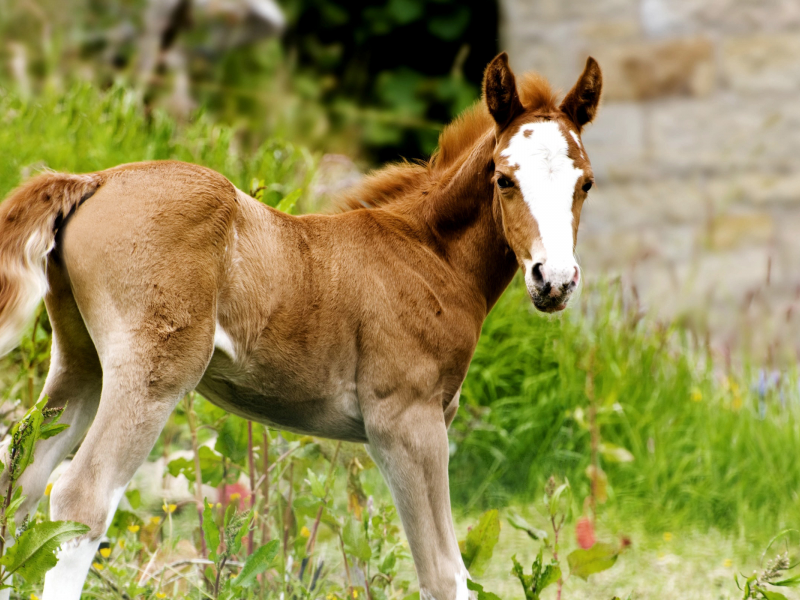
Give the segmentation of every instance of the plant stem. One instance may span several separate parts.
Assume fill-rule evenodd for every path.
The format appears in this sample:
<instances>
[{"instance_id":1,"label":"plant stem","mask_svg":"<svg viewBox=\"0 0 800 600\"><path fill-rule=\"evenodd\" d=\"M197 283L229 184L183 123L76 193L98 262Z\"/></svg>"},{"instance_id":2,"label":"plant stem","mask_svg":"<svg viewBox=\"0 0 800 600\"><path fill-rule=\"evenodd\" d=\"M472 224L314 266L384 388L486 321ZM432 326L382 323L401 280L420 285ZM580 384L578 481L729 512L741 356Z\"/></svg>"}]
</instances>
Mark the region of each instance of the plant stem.
<instances>
[{"instance_id":1,"label":"plant stem","mask_svg":"<svg viewBox=\"0 0 800 600\"><path fill-rule=\"evenodd\" d=\"M248 421L248 464L249 476L250 498L250 508L252 513L255 506L255 496L256 492L255 487L254 457L253 448L253 425L252 421ZM251 520L248 536L248 555L252 554L254 549L254 541L255 521Z\"/></svg>"},{"instance_id":2,"label":"plant stem","mask_svg":"<svg viewBox=\"0 0 800 600\"><path fill-rule=\"evenodd\" d=\"M204 537L203 523L204 501L202 493L202 473L199 456L198 447L196 419L196 415L193 407L195 392L191 392L186 396L187 410L187 418L190 431L195 472L195 496L200 526L199 531L201 546L201 555L206 559L208 555L206 541Z\"/></svg>"},{"instance_id":3,"label":"plant stem","mask_svg":"<svg viewBox=\"0 0 800 600\"><path fill-rule=\"evenodd\" d=\"M269 439L267 429L264 428L262 440L263 467L264 473L264 479L262 485L262 494L264 502L264 506L262 510L263 514L262 544L269 541L269 531L267 518L269 510L269 497L270 491L269 468Z\"/></svg>"},{"instance_id":4,"label":"plant stem","mask_svg":"<svg viewBox=\"0 0 800 600\"><path fill-rule=\"evenodd\" d=\"M337 444L334 454L332 458L328 474L325 485L323 498L318 510L314 524L313 524L306 550L306 555L310 558L313 552L318 529L323 511L327 501L328 495L333 478L336 463L341 446L341 440Z\"/></svg>"}]
</instances>

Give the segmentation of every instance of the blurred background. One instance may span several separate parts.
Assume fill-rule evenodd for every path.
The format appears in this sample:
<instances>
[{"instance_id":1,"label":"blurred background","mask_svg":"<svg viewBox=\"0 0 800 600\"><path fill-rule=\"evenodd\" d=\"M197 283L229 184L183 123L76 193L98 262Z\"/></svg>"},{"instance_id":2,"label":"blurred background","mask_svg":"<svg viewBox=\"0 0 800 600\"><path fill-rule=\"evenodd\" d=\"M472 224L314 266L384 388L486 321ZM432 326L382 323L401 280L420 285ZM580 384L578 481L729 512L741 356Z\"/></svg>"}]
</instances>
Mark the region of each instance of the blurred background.
<instances>
[{"instance_id":1,"label":"blurred background","mask_svg":"<svg viewBox=\"0 0 800 600\"><path fill-rule=\"evenodd\" d=\"M460 536L475 522L475 511L499 506L504 522L496 557L481 581L504 598L522 597L507 575L511 554L532 558L531 534L508 525L512 512L545 530L552 524L540 501L550 476L571 484L573 512L566 525L590 516L600 537L629 549L618 567L588 582L571 577L563 598L701 598L741 598L733 574L763 567L762 550L774 534L800 521L800 391L797 374L800 338L800 6L797 0L20 0L0 0L0 197L43 168L83 172L138 160L177 158L213 167L266 203L297 212L327 210L331 197L390 160L428 158L444 125L479 98L483 68L499 51L507 50L515 71L537 70L565 93L576 80L589 54L598 59L604 74L604 100L597 118L583 135L597 182L584 209L577 250L587 285L571 310L555 319L534 314L517 280L490 315L463 389L461 410L451 429L451 485ZM142 495L141 507L126 505L126 519L141 519L176 504L176 530L199 547L192 493L175 456L192 446L187 424L195 410L203 456L217 473L207 481L225 503L230 485L249 491L247 425L200 399L180 406L130 490ZM0 421L7 426L34 404L48 367L50 329L42 311L18 349L0 360ZM300 498L283 533L284 553L301 560L317 509L309 480L276 469L271 478L281 511ZM348 448L336 467L349 473L326 510L341 520L361 514L369 496L388 503L386 489L359 449ZM326 472L333 453L326 443L257 427L273 461L300 447L287 470ZM390 564L391 578L412 571L407 555ZM571 549L580 543L570 528L561 542ZM336 566L330 580L344 578Z\"/></svg>"}]
</instances>

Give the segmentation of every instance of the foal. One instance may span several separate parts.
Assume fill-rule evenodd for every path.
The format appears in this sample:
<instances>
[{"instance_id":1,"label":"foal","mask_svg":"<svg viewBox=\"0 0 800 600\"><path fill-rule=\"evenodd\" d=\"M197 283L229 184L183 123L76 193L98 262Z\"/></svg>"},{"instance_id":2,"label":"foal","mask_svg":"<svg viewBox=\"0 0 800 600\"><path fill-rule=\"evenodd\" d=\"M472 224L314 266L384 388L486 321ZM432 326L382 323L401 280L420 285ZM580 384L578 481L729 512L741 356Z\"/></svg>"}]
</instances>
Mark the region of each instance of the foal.
<instances>
[{"instance_id":1,"label":"foal","mask_svg":"<svg viewBox=\"0 0 800 600\"><path fill-rule=\"evenodd\" d=\"M426 165L399 164L377 172L344 198L342 214L289 216L258 203L214 171L180 162L135 163L87 175L43 174L22 186L0 208L0 354L10 348L43 295L53 328L51 367L44 388L52 406L67 406L62 419L70 429L39 444L34 461L20 482L28 498L21 514L36 506L51 470L86 436L68 469L56 482L50 498L52 518L79 521L91 527L90 533L60 549L58 565L46 575L44 600L77 600L99 543L134 472L145 459L176 403L193 388L229 412L287 430L367 444L393 494L414 558L423 599L466 600L468 574L461 559L449 508L447 428L456 414L460 390L485 317L520 267L535 307L546 312L562 310L581 278L573 253L582 205L593 179L579 132L595 115L601 91L601 72L593 58L560 106L544 80L530 75L518 85L503 53L486 68L483 101L444 131L437 154Z\"/></svg>"}]
</instances>

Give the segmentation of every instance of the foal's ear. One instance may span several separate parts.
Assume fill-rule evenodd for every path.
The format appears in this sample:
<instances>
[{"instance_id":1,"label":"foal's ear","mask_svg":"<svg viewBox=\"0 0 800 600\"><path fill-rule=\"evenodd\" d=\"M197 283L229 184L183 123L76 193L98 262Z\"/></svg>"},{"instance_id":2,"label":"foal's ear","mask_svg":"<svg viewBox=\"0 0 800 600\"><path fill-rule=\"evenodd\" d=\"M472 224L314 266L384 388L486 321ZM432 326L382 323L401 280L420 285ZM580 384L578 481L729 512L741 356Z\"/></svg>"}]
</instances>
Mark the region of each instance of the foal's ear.
<instances>
[{"instance_id":1,"label":"foal's ear","mask_svg":"<svg viewBox=\"0 0 800 600\"><path fill-rule=\"evenodd\" d=\"M585 69L575 85L564 99L560 107L561 111L571 118L579 130L586 124L592 121L595 116L600 99L602 88L602 73L595 58L589 57L586 63Z\"/></svg>"},{"instance_id":2,"label":"foal's ear","mask_svg":"<svg viewBox=\"0 0 800 600\"><path fill-rule=\"evenodd\" d=\"M503 52L493 59L489 64L485 72L483 87L484 97L488 109L500 129L508 125L513 118L522 112L523 108L518 95L515 77L509 66L507 53Z\"/></svg>"}]
</instances>

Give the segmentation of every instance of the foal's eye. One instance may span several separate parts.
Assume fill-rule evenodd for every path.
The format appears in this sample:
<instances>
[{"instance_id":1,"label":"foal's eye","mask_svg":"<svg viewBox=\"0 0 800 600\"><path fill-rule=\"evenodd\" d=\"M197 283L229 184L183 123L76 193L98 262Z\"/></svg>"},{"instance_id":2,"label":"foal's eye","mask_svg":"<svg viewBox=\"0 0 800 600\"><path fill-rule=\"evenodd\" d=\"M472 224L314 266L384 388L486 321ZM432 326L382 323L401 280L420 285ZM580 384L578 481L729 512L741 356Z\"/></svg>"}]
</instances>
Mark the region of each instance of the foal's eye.
<instances>
[{"instance_id":1,"label":"foal's eye","mask_svg":"<svg viewBox=\"0 0 800 600\"><path fill-rule=\"evenodd\" d=\"M582 187L583 191L586 192L587 192L591 189L593 185L593 181L587 181Z\"/></svg>"},{"instance_id":2,"label":"foal's eye","mask_svg":"<svg viewBox=\"0 0 800 600\"><path fill-rule=\"evenodd\" d=\"M497 184L501 189L505 189L513 187L513 181L506 177L502 176L497 179Z\"/></svg>"}]
</instances>

